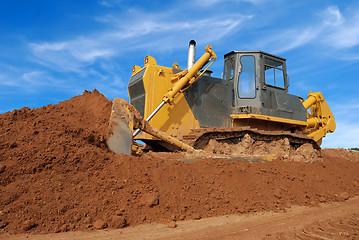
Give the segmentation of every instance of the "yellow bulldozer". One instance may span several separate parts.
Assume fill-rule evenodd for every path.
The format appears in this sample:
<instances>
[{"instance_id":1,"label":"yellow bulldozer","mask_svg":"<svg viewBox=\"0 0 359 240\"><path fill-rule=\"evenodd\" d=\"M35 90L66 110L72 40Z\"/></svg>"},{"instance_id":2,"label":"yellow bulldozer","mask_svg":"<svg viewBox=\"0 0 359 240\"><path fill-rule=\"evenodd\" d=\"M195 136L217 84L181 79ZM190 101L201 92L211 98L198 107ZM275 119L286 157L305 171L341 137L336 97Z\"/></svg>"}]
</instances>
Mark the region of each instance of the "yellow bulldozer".
<instances>
[{"instance_id":1,"label":"yellow bulldozer","mask_svg":"<svg viewBox=\"0 0 359 240\"><path fill-rule=\"evenodd\" d=\"M235 140L239 141L247 134L255 140L269 141L287 138L292 146L297 147L305 143L310 143L319 150L323 136L334 131L336 127L334 117L323 96L320 92L310 92L307 99L303 99L297 96L288 94L289 81L286 69L286 59L261 51L233 51L224 55L224 67L222 78L211 77L212 71L208 70L217 57L209 44L205 49L205 53L195 62L196 42L192 39L189 44L187 69L182 70L176 62L170 67L159 66L154 58L150 56L145 57L143 67L134 65L128 87L130 103L120 98L114 98L111 115L107 142L109 149L116 153L131 154L138 144L134 140L140 140L149 148L155 151L175 151L179 150L192 151L204 148L211 139L222 141Z\"/></svg>"}]
</instances>

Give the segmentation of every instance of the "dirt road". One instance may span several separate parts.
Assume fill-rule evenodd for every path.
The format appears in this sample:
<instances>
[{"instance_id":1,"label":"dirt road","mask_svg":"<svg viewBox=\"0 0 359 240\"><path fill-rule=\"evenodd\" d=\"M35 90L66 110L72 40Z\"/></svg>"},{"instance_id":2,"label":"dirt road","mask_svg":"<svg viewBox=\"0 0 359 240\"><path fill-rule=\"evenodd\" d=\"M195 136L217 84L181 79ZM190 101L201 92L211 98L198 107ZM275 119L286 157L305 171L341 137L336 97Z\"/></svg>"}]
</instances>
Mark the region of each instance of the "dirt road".
<instances>
[{"instance_id":1,"label":"dirt road","mask_svg":"<svg viewBox=\"0 0 359 240\"><path fill-rule=\"evenodd\" d=\"M0 239L17 240L27 239L32 240L53 239L51 240L68 239L89 240L95 239L99 240L116 239L217 239L221 238L222 240L229 239L359 239L359 196L341 203L323 204L318 207L312 207L294 206L284 212L272 213L274 212L267 212L245 215L230 215L203 219L178 222L176 228L170 228L164 224L148 224L117 230L106 230L87 232L70 232L54 234L40 235L29 235L25 234L17 235L11 235L5 234L0 236Z\"/></svg>"}]
</instances>

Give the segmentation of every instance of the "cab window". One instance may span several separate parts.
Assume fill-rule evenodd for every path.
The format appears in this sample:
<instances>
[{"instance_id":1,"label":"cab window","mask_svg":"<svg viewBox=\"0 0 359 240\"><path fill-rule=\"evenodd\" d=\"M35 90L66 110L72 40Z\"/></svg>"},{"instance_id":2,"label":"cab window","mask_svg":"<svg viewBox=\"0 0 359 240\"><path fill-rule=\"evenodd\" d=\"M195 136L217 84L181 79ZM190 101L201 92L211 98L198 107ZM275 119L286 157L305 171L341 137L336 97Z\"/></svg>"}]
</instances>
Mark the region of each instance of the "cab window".
<instances>
[{"instance_id":1,"label":"cab window","mask_svg":"<svg viewBox=\"0 0 359 240\"><path fill-rule=\"evenodd\" d=\"M285 88L284 74L283 67L283 62L280 62L272 59L266 58L265 59L265 82L268 86L269 85L281 88Z\"/></svg>"},{"instance_id":2,"label":"cab window","mask_svg":"<svg viewBox=\"0 0 359 240\"><path fill-rule=\"evenodd\" d=\"M234 63L233 65L234 60L233 58L229 58L225 60L224 67L224 73L223 80L233 80L234 72Z\"/></svg>"},{"instance_id":3,"label":"cab window","mask_svg":"<svg viewBox=\"0 0 359 240\"><path fill-rule=\"evenodd\" d=\"M254 56L241 56L240 61L239 71L238 88L238 93L240 98L254 98L255 96L255 60Z\"/></svg>"}]
</instances>

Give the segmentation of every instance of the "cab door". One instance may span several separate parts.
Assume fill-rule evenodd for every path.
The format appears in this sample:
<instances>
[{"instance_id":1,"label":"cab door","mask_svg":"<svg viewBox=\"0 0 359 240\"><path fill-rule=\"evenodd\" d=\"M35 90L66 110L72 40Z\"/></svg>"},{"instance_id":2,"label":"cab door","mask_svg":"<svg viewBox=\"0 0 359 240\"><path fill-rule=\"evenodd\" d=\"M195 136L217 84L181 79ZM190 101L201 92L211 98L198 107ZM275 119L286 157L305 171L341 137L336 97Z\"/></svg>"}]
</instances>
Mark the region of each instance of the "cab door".
<instances>
[{"instance_id":1,"label":"cab door","mask_svg":"<svg viewBox=\"0 0 359 240\"><path fill-rule=\"evenodd\" d=\"M257 54L244 53L242 54L237 54L236 61L236 66L234 79L233 92L233 107L255 106L259 107L256 100L258 96L257 89L257 66L256 68Z\"/></svg>"}]
</instances>

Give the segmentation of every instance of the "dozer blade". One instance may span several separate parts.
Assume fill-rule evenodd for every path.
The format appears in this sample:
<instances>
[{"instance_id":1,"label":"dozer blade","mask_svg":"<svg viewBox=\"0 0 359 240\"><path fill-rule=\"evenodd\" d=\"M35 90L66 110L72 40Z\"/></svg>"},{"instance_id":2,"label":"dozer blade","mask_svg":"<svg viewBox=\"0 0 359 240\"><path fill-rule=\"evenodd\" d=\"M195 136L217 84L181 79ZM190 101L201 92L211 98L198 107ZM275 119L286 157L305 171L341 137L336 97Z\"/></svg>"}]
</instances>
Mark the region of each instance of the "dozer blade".
<instances>
[{"instance_id":1,"label":"dozer blade","mask_svg":"<svg viewBox=\"0 0 359 240\"><path fill-rule=\"evenodd\" d=\"M133 114L126 106L129 104L124 99L116 98L113 101L113 102L108 133L107 144L110 150L118 154L122 153L129 155L131 154L132 141L133 123Z\"/></svg>"},{"instance_id":2,"label":"dozer blade","mask_svg":"<svg viewBox=\"0 0 359 240\"><path fill-rule=\"evenodd\" d=\"M195 151L194 148L163 132L157 129L151 127L149 123L143 119L140 113L130 104L126 100L119 98L115 98L113 102L111 115L110 118L109 128L107 140L107 144L110 150L118 154L122 153L130 155L132 153L133 133L133 129L139 129L155 137L180 149L188 151Z\"/></svg>"}]
</instances>

